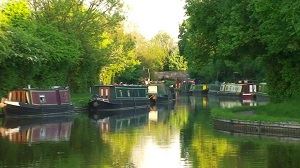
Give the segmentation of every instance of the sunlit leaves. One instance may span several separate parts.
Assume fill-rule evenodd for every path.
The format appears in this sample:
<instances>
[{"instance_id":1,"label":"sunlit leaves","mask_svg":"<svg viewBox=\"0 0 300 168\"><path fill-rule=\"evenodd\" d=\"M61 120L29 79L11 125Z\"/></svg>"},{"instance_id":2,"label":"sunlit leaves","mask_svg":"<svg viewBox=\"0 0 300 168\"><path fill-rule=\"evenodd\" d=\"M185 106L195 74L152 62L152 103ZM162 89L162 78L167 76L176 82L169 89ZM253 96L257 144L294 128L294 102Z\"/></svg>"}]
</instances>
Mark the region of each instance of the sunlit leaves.
<instances>
[{"instance_id":1,"label":"sunlit leaves","mask_svg":"<svg viewBox=\"0 0 300 168\"><path fill-rule=\"evenodd\" d=\"M124 33L122 28L118 28L115 32L109 32L105 33L103 37L105 37L104 43L102 43L102 46L106 46L109 56L106 60L106 65L101 69L100 74L100 82L104 84L111 84L115 82L116 82L115 78L124 71L128 68L129 69L139 64L140 64L136 57L134 50L135 46L135 43L130 35Z\"/></svg>"},{"instance_id":2,"label":"sunlit leaves","mask_svg":"<svg viewBox=\"0 0 300 168\"><path fill-rule=\"evenodd\" d=\"M29 20L31 16L31 12L27 0L13 0L8 3L7 3L3 11L3 13L8 19L10 24L16 26L25 27L24 22L28 21Z\"/></svg>"}]
</instances>

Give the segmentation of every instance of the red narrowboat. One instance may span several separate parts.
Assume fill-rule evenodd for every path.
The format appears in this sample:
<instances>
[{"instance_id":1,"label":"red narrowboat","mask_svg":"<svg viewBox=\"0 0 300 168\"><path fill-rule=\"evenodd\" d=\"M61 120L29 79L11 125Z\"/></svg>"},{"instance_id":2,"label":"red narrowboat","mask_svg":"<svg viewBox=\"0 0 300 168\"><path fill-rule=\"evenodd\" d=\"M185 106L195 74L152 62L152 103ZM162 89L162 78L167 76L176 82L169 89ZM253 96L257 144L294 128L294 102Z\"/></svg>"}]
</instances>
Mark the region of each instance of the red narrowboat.
<instances>
[{"instance_id":1,"label":"red narrowboat","mask_svg":"<svg viewBox=\"0 0 300 168\"><path fill-rule=\"evenodd\" d=\"M5 106L3 108L5 117L36 117L51 116L71 114L73 113L73 106L70 101L70 97L69 90L65 88L57 87L57 88L45 90L35 89L22 89L10 91L7 98L4 102Z\"/></svg>"}]
</instances>

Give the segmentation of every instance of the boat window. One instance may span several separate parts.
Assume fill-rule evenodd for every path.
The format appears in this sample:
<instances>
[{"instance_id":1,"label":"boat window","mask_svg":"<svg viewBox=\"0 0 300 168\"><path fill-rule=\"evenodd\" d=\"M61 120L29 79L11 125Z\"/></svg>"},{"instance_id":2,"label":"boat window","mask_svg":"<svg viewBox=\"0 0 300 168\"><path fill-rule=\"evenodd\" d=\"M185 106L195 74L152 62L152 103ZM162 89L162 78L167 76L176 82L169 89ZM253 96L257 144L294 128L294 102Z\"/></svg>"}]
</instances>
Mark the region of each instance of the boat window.
<instances>
[{"instance_id":1,"label":"boat window","mask_svg":"<svg viewBox=\"0 0 300 168\"><path fill-rule=\"evenodd\" d=\"M256 89L256 85L253 85L253 92L257 92Z\"/></svg>"},{"instance_id":2,"label":"boat window","mask_svg":"<svg viewBox=\"0 0 300 168\"><path fill-rule=\"evenodd\" d=\"M249 85L249 92L252 93L253 91L253 85Z\"/></svg>"},{"instance_id":3,"label":"boat window","mask_svg":"<svg viewBox=\"0 0 300 168\"><path fill-rule=\"evenodd\" d=\"M104 96L104 89L101 88L100 92L100 96Z\"/></svg>"},{"instance_id":4,"label":"boat window","mask_svg":"<svg viewBox=\"0 0 300 168\"><path fill-rule=\"evenodd\" d=\"M45 95L39 95L40 103L46 103L46 100Z\"/></svg>"},{"instance_id":5,"label":"boat window","mask_svg":"<svg viewBox=\"0 0 300 168\"><path fill-rule=\"evenodd\" d=\"M138 92L134 89L130 90L130 93L131 97L139 97L137 96Z\"/></svg>"},{"instance_id":6,"label":"boat window","mask_svg":"<svg viewBox=\"0 0 300 168\"><path fill-rule=\"evenodd\" d=\"M30 99L29 92L26 92L26 103L30 103Z\"/></svg>"},{"instance_id":7,"label":"boat window","mask_svg":"<svg viewBox=\"0 0 300 168\"><path fill-rule=\"evenodd\" d=\"M123 95L122 90L120 88L117 92L117 97L122 97Z\"/></svg>"},{"instance_id":8,"label":"boat window","mask_svg":"<svg viewBox=\"0 0 300 168\"><path fill-rule=\"evenodd\" d=\"M243 85L242 92L247 93L249 93L249 85Z\"/></svg>"},{"instance_id":9,"label":"boat window","mask_svg":"<svg viewBox=\"0 0 300 168\"><path fill-rule=\"evenodd\" d=\"M109 92L109 90L107 89L105 89L105 98L108 98Z\"/></svg>"},{"instance_id":10,"label":"boat window","mask_svg":"<svg viewBox=\"0 0 300 168\"><path fill-rule=\"evenodd\" d=\"M145 89L139 89L139 97L145 97L146 96L146 92Z\"/></svg>"},{"instance_id":11,"label":"boat window","mask_svg":"<svg viewBox=\"0 0 300 168\"><path fill-rule=\"evenodd\" d=\"M123 93L122 97L128 97L128 90L127 89L123 89L122 92Z\"/></svg>"},{"instance_id":12,"label":"boat window","mask_svg":"<svg viewBox=\"0 0 300 168\"><path fill-rule=\"evenodd\" d=\"M127 90L127 93L128 97L131 97L130 90Z\"/></svg>"}]
</instances>

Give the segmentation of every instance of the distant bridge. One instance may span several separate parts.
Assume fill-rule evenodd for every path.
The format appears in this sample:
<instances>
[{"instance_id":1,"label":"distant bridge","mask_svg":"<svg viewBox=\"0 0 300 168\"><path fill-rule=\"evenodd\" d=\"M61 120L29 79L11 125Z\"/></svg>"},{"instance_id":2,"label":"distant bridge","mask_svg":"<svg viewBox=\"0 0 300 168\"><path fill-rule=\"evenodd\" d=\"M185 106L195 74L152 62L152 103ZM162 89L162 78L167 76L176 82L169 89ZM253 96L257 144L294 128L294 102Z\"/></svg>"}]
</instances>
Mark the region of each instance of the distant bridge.
<instances>
[{"instance_id":1,"label":"distant bridge","mask_svg":"<svg viewBox=\"0 0 300 168\"><path fill-rule=\"evenodd\" d=\"M185 71L164 71L160 72L154 72L154 78L157 80L169 79L172 80L178 80L183 81L188 79L189 77L188 73Z\"/></svg>"}]
</instances>

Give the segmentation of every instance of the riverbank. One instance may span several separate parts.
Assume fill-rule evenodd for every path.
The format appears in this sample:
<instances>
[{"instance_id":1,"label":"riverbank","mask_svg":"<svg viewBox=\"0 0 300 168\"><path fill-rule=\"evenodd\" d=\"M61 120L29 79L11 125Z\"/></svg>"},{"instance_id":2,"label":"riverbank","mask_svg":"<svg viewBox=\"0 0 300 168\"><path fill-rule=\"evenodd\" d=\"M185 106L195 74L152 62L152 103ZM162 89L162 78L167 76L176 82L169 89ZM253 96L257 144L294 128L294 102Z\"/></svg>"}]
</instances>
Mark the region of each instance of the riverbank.
<instances>
[{"instance_id":1,"label":"riverbank","mask_svg":"<svg viewBox=\"0 0 300 168\"><path fill-rule=\"evenodd\" d=\"M221 108L212 109L212 115L214 118L223 119L232 119L241 120L254 121L275 122L297 123L300 123L300 100L298 99L294 99L280 103L270 103L266 105L259 106L253 107L245 107L247 106L239 107L221 109Z\"/></svg>"},{"instance_id":2,"label":"riverbank","mask_svg":"<svg viewBox=\"0 0 300 168\"><path fill-rule=\"evenodd\" d=\"M88 102L91 96L90 97L90 93L72 93L71 96L71 102L73 103L74 107L79 108L87 108L88 104Z\"/></svg>"},{"instance_id":3,"label":"riverbank","mask_svg":"<svg viewBox=\"0 0 300 168\"><path fill-rule=\"evenodd\" d=\"M299 99L295 99L280 103L268 103L270 104L254 107L239 107L222 109L218 108L212 110L213 121L213 125L215 129L222 131L233 133L238 133L270 136L287 137L300 138L300 108Z\"/></svg>"}]
</instances>

